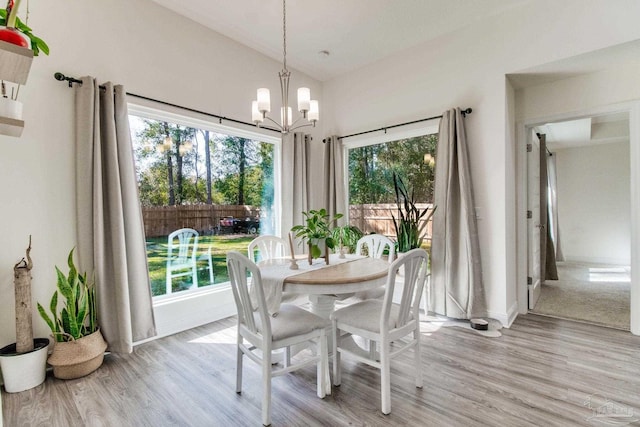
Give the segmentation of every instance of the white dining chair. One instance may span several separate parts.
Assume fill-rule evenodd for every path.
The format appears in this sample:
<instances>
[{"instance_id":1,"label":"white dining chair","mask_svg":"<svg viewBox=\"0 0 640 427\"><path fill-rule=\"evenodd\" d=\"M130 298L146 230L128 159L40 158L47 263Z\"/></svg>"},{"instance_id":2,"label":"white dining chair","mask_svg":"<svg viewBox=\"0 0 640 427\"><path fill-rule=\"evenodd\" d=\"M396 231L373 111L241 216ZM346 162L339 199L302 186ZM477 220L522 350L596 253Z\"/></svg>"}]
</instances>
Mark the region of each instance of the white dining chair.
<instances>
[{"instance_id":1,"label":"white dining chair","mask_svg":"<svg viewBox=\"0 0 640 427\"><path fill-rule=\"evenodd\" d=\"M317 364L317 396L323 398L332 391L328 380L328 356L326 332L331 325L330 321L291 304L282 304L276 316L269 315L262 286L260 270L256 264L238 251L229 251L227 255L227 268L237 310L238 321L237 326L237 361L236 392L241 394L243 359L245 355L251 360L262 366L262 421L264 425L271 425L271 384L272 378L313 364ZM282 368L273 365L271 357L272 349L289 348L294 345L309 343L314 341L316 345L315 354L293 364L287 364Z\"/></svg>"},{"instance_id":2,"label":"white dining chair","mask_svg":"<svg viewBox=\"0 0 640 427\"><path fill-rule=\"evenodd\" d=\"M356 248L356 255L362 255L365 248L369 257L378 258L382 258L386 249L388 252L388 260L390 263L394 261L395 257L395 246L394 242L385 236L380 234L370 234L364 236L358 240Z\"/></svg>"},{"instance_id":3,"label":"white dining chair","mask_svg":"<svg viewBox=\"0 0 640 427\"><path fill-rule=\"evenodd\" d=\"M388 254L388 260L391 264L395 259L395 243L384 235L378 234L371 234L364 236L358 240L356 248L356 255L363 255L365 251L369 257L381 259L384 255L386 250ZM357 292L344 303L349 303L371 299L381 299L384 295L385 289L383 286L378 288L359 292Z\"/></svg>"},{"instance_id":4,"label":"white dining chair","mask_svg":"<svg viewBox=\"0 0 640 427\"><path fill-rule=\"evenodd\" d=\"M414 349L414 370L416 387L421 388L423 383L421 370L419 305L425 282L427 266L427 252L422 249L413 249L392 263L388 274L384 298L382 301L377 299L362 301L335 311L331 316L333 329L332 334L335 347L333 365L333 384L339 386L341 382L341 356L347 355L381 370L381 412L388 415L391 410L390 387L390 369L391 359L410 349ZM369 339L370 346L369 353L364 355L349 346L342 346L342 341L353 335ZM404 266L402 297L399 304L392 303L397 273L400 266Z\"/></svg>"},{"instance_id":5,"label":"white dining chair","mask_svg":"<svg viewBox=\"0 0 640 427\"><path fill-rule=\"evenodd\" d=\"M197 250L199 233L196 230L188 228L184 228L173 231L168 237L168 248L166 264L166 295L172 294L172 280L177 277L187 276L191 275L192 288L198 288L197 271Z\"/></svg>"},{"instance_id":6,"label":"white dining chair","mask_svg":"<svg viewBox=\"0 0 640 427\"><path fill-rule=\"evenodd\" d=\"M290 256L290 251L286 240L280 237L272 235L263 235L252 240L248 245L248 257L255 262L277 258Z\"/></svg>"}]
</instances>

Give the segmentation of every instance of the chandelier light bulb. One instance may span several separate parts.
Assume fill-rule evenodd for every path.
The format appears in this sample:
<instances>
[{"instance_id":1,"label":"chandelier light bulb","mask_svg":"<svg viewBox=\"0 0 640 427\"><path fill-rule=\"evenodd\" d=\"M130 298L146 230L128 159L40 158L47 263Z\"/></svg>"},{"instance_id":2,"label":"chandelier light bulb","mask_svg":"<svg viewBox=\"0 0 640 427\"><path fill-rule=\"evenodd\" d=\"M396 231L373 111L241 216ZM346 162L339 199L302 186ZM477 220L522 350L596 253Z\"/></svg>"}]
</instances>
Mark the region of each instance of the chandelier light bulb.
<instances>
[{"instance_id":1,"label":"chandelier light bulb","mask_svg":"<svg viewBox=\"0 0 640 427\"><path fill-rule=\"evenodd\" d=\"M262 114L259 110L258 106L258 102L259 101L256 100L252 101L252 121L256 124L262 123L264 119Z\"/></svg>"},{"instance_id":2,"label":"chandelier light bulb","mask_svg":"<svg viewBox=\"0 0 640 427\"><path fill-rule=\"evenodd\" d=\"M263 114L270 112L270 92L268 88L259 88L257 91L257 98L258 110Z\"/></svg>"},{"instance_id":3,"label":"chandelier light bulb","mask_svg":"<svg viewBox=\"0 0 640 427\"><path fill-rule=\"evenodd\" d=\"M310 109L310 88L302 87L297 89L298 101L298 111L304 114Z\"/></svg>"},{"instance_id":4,"label":"chandelier light bulb","mask_svg":"<svg viewBox=\"0 0 640 427\"><path fill-rule=\"evenodd\" d=\"M281 110L281 122L282 124L286 124L286 126L291 126L292 124L292 108L287 106L286 111L284 107L282 107ZM285 115L285 110L286 112L286 118Z\"/></svg>"},{"instance_id":5,"label":"chandelier light bulb","mask_svg":"<svg viewBox=\"0 0 640 427\"><path fill-rule=\"evenodd\" d=\"M315 126L315 122L319 120L319 104L317 100L310 100L310 106L308 114L308 120L312 122Z\"/></svg>"}]
</instances>

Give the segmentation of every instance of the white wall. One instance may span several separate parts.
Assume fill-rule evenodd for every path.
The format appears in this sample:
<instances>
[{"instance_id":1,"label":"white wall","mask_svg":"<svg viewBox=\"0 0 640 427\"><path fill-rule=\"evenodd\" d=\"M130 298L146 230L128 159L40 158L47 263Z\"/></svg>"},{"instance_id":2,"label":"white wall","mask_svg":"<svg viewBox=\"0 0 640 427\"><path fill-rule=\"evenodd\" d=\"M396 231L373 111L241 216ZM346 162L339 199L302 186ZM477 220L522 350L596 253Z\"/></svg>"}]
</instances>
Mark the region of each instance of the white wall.
<instances>
[{"instance_id":1,"label":"white wall","mask_svg":"<svg viewBox=\"0 0 640 427\"><path fill-rule=\"evenodd\" d=\"M630 265L630 177L629 142L616 143L559 150L556 154L558 182L558 209L561 245L565 260Z\"/></svg>"},{"instance_id":2,"label":"white wall","mask_svg":"<svg viewBox=\"0 0 640 427\"><path fill-rule=\"evenodd\" d=\"M0 236L0 346L15 342L12 267L24 254L29 234L33 235L33 300L47 303L55 288L54 265L65 266L66 256L75 243L73 98L73 92L66 84L53 80L54 72L59 71L71 76L93 75L101 81L110 80L124 85L127 91L232 118L251 122L250 105L257 87L269 87L273 93L279 93L278 73L282 64L176 15L148 0L112 0L108 1L58 0L31 3L29 24L50 46L52 55L39 57L34 60L27 85L21 89L20 100L24 102L26 126L21 139L0 136ZM293 70L292 86L309 86L322 105L322 88L319 82ZM322 127L313 130L315 158L322 156ZM33 319L37 336L48 336L47 327L36 314ZM315 162L313 167L322 168L322 162ZM313 196L314 200L321 196L318 190ZM274 97L274 111L279 108Z\"/></svg>"},{"instance_id":3,"label":"white wall","mask_svg":"<svg viewBox=\"0 0 640 427\"><path fill-rule=\"evenodd\" d=\"M489 315L509 324L516 314L516 253L515 249L516 233L516 173L512 134L508 128L515 105L507 103L508 93L504 75L539 65L640 38L640 29L635 18L640 12L640 3L633 1L564 1L543 0L532 2L476 24L430 43L406 51L325 83L325 110L331 114L330 121L324 126L328 133L345 134L430 116L452 107L471 107L475 110L465 121L470 146L471 168L476 204L484 215L478 223L481 244L483 276L487 294Z\"/></svg>"}]
</instances>

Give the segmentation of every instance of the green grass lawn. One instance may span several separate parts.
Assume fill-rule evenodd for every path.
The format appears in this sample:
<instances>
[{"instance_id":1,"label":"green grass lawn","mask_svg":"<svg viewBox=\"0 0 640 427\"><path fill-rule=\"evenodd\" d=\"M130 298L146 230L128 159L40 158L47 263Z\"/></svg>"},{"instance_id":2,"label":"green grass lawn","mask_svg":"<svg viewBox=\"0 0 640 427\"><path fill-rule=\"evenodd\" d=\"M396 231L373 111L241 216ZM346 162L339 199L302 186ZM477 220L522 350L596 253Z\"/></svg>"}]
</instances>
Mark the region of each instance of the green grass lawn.
<instances>
[{"instance_id":1,"label":"green grass lawn","mask_svg":"<svg viewBox=\"0 0 640 427\"><path fill-rule=\"evenodd\" d=\"M226 253L234 249L246 255L248 243L257 236L232 234L233 235L199 236L198 243L198 256L206 252L209 246L211 247L215 284L227 282L228 278L226 266ZM152 292L152 296L164 295L166 291L166 269L167 247L167 237L147 238L147 254ZM191 276L176 277L172 282L172 293L187 289L191 286ZM209 274L206 261L199 261L198 282L199 287L209 286Z\"/></svg>"}]
</instances>

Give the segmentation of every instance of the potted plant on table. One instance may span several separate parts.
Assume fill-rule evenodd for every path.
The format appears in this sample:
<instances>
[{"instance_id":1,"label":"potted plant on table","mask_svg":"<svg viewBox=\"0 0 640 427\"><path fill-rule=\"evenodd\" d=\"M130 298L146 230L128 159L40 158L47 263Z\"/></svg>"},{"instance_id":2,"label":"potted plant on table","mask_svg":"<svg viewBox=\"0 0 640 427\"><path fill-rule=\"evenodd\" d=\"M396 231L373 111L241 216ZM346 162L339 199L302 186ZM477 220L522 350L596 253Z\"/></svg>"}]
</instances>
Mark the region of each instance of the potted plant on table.
<instances>
[{"instance_id":1,"label":"potted plant on table","mask_svg":"<svg viewBox=\"0 0 640 427\"><path fill-rule=\"evenodd\" d=\"M397 211L397 217L392 214L393 221L397 240L397 253L405 253L421 246L424 238L424 231L429 221L436 210L436 206L428 207L423 210L417 208L413 191L409 192L401 178L394 174L393 178L396 197Z\"/></svg>"},{"instance_id":2,"label":"potted plant on table","mask_svg":"<svg viewBox=\"0 0 640 427\"><path fill-rule=\"evenodd\" d=\"M50 304L51 317L46 311L42 305L38 303L38 310L41 316L51 329L55 343L52 353L47 362L52 366L55 378L66 379L78 378L89 374L101 366L107 345L99 329L97 318L96 292L94 284L87 277L86 273L78 273L73 260L73 248L68 257L69 272L67 276L56 266L57 282L57 288L52 297ZM62 308L59 310L59 295L64 298Z\"/></svg>"},{"instance_id":3,"label":"potted plant on table","mask_svg":"<svg viewBox=\"0 0 640 427\"><path fill-rule=\"evenodd\" d=\"M10 393L23 391L37 386L45 381L47 353L49 342L48 338L33 338L31 290L31 272L33 265L30 255L31 247L31 237L25 257L14 266L14 276L16 311L16 342L0 349L0 368L2 372L5 390Z\"/></svg>"},{"instance_id":4,"label":"potted plant on table","mask_svg":"<svg viewBox=\"0 0 640 427\"><path fill-rule=\"evenodd\" d=\"M349 253L353 253L355 252L358 240L363 237L364 233L357 227L352 225L347 225L343 226L336 226L332 231L332 235L334 242L338 244L340 257L344 259L345 249Z\"/></svg>"},{"instance_id":5,"label":"potted plant on table","mask_svg":"<svg viewBox=\"0 0 640 427\"><path fill-rule=\"evenodd\" d=\"M318 210L311 210L308 212L301 212L305 217L305 225L296 225L290 230L295 233L295 237L300 238L309 245L309 251L308 260L310 265L313 259L321 257L322 251L319 245L323 244L325 253L325 262L329 265L329 249L334 250L335 244L330 226L343 216L342 214L337 214L331 219L325 208Z\"/></svg>"}]
</instances>

